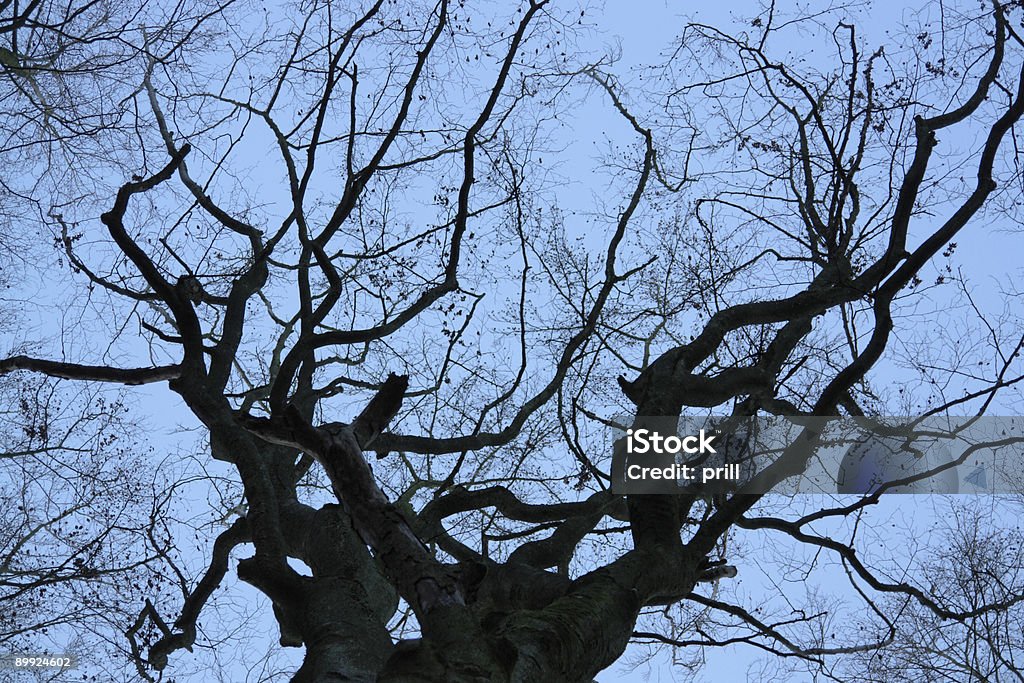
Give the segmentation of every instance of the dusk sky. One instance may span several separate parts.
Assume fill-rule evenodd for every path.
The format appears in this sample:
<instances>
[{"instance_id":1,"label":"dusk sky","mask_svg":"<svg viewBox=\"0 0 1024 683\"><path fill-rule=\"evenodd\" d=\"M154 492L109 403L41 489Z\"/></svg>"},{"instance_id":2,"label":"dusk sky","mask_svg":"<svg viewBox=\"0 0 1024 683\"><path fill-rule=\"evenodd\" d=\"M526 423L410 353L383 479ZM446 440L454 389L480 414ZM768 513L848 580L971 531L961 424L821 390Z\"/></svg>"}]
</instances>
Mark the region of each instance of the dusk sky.
<instances>
[{"instance_id":1,"label":"dusk sky","mask_svg":"<svg viewBox=\"0 0 1024 683\"><path fill-rule=\"evenodd\" d=\"M411 681L980 681L1022 678L1024 595L1022 368L1020 120L1024 113L1024 45L1020 8L974 3L635 3L229 2L41 3L0 6L0 375L0 681ZM730 416L746 425L715 454L731 479L713 487L622 490L611 475L626 429L696 429ZM868 430L851 442L807 427L834 415ZM758 429L778 416L800 425L780 445ZM57 672L32 658L76 656L79 668ZM659 465L691 462L677 452Z\"/></svg>"}]
</instances>

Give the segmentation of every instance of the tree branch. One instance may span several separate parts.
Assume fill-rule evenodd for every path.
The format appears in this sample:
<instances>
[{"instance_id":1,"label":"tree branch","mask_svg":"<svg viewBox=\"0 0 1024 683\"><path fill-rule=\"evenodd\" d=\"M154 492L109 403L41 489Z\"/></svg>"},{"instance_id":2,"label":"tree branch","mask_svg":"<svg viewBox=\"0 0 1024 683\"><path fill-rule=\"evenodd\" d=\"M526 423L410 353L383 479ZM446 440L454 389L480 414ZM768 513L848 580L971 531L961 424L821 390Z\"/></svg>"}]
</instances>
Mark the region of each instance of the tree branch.
<instances>
[{"instance_id":1,"label":"tree branch","mask_svg":"<svg viewBox=\"0 0 1024 683\"><path fill-rule=\"evenodd\" d=\"M106 366L93 366L31 358L23 355L19 355L0 360L0 375L19 370L27 370L41 373L49 376L67 379L99 381L132 385L140 385L174 379L181 375L181 365L160 366L149 368L118 368Z\"/></svg>"}]
</instances>

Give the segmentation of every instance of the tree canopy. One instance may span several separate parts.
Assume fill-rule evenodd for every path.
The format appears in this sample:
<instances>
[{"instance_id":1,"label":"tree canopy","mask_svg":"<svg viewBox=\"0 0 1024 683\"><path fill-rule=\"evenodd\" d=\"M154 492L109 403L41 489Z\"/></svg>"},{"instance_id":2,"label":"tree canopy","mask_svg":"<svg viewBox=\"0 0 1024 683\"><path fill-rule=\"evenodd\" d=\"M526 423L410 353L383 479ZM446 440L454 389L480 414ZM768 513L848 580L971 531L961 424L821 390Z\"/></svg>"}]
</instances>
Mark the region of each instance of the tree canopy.
<instances>
[{"instance_id":1,"label":"tree canopy","mask_svg":"<svg viewBox=\"0 0 1024 683\"><path fill-rule=\"evenodd\" d=\"M72 649L89 675L183 680L197 669L231 680L362 681L591 681L632 647L668 650L684 675L697 674L707 649L748 646L768 655L769 666L843 680L879 680L895 669L972 681L1020 675L1020 602L1024 601L1020 532L967 504L934 512L946 530L914 549L875 515L883 495L802 497L740 492L621 495L611 487L612 430L688 415L779 416L976 415L1020 410L1022 331L1013 266L1003 268L991 244L1013 244L1024 186L1016 144L1024 108L1024 46L1020 2L928 3L881 33L867 5L750 4L728 26L682 20L658 62L628 68L604 39L601 9L549 0L507 4L453 2L133 3L0 0L0 190L4 299L0 310L2 430L0 546L0 642L13 651ZM280 648L300 648L301 662L241 648L259 620L272 621ZM806 462L778 461L757 475L769 483L799 474ZM978 281L996 277L1001 298L979 296ZM761 566L764 585L736 586Z\"/></svg>"}]
</instances>

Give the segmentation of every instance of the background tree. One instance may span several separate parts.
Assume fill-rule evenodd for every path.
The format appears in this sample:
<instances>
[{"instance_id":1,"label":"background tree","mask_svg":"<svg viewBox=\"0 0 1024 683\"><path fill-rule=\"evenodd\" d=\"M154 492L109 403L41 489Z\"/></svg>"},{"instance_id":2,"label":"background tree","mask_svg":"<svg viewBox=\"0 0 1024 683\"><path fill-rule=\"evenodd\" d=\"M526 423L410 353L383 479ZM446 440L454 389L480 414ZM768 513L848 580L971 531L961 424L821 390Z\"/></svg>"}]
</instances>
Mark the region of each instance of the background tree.
<instances>
[{"instance_id":1,"label":"background tree","mask_svg":"<svg viewBox=\"0 0 1024 683\"><path fill-rule=\"evenodd\" d=\"M1020 680L1024 672L1020 658L1024 645L1021 641L1022 625L1020 604L1006 610L980 614L965 620L944 620L917 602L894 596L889 599L900 603L887 606L891 613L902 613L894 641L890 646L861 654L854 660L851 675L867 681L886 680L926 681L971 680ZM985 605L1014 600L1020 581L1022 541L1019 527L1006 529L994 528L990 520L993 511L984 505L958 505L936 532L944 542L935 546L934 556L926 560L924 576L930 592L964 612L974 611Z\"/></svg>"},{"instance_id":2,"label":"background tree","mask_svg":"<svg viewBox=\"0 0 1024 683\"><path fill-rule=\"evenodd\" d=\"M661 68L638 72L631 88L611 61L589 48L585 10L542 0L514 6L379 1L352 7L310 1L295 7L252 7L235 16L180 13L215 31L160 33L160 50L148 29L123 76L132 140L121 153L94 156L86 192L54 186L54 206L40 212L89 303L70 325L86 343L59 357L56 343L0 360L0 373L30 371L68 380L165 386L191 413L204 451L197 461L229 505L202 572L177 574L185 598L154 595L133 619L120 622L142 676L171 670L197 643L215 592L232 570L271 602L282 646L305 648L295 680L589 680L620 657L631 639L689 649L744 642L830 673L834 659L893 644L901 614L882 598L893 595L967 628L1023 599L1016 583L973 605L890 569L898 554L864 556L857 532L881 494L845 501L780 500L754 494L619 497L610 491L608 423L626 411L636 427L691 411L824 416L983 409L1019 381L1019 324L1007 316L995 327L977 306L924 318L923 306L970 301L970 288L942 288L955 247L983 222L1016 220L1019 174L1011 142L1024 108L1019 7L997 3L962 12L939 6L942 28L881 49L860 38L853 9L794 15L771 4L734 31L691 23ZM697 587L704 570L724 556L742 557L744 539L778 539L788 546L834 557L872 617L864 632L831 642L832 607L776 619L721 587ZM593 175L596 200L583 207L563 187L566 176L587 178L572 113L603 105L617 126ZM811 60L775 51L798 35L822 37L828 54ZM755 482L766 487L802 470L791 458L762 469ZM163 544L164 559L178 567L184 558ZM28 52L11 47L9 61L25 64ZM806 574L816 561L792 552Z\"/></svg>"},{"instance_id":3,"label":"background tree","mask_svg":"<svg viewBox=\"0 0 1024 683\"><path fill-rule=\"evenodd\" d=\"M100 678L121 678L132 653L123 633L146 599L159 600L174 595L176 583L191 589L167 552L180 542L185 529L207 523L178 515L172 531L167 517L181 510L170 503L188 487L178 480L188 453L153 455L144 435L151 423L130 410L124 394L115 387L21 374L5 374L0 377L0 645L4 653L89 652L86 671ZM9 1L0 3L0 244L0 337L5 355L32 353L42 336L64 334L58 354L73 355L94 349L81 326L95 302L86 290L61 291L58 274L68 270L59 234L49 228L61 219L62 205L94 192L113 192L126 174L137 171L135 95L140 91L142 75L151 58L177 60L180 50L210 37L207 23L230 7L94 2L72 4ZM50 321L55 303L62 312L57 325ZM82 238L72 230L66 237L69 243ZM116 184L104 177L115 167ZM153 466L139 468L140 457Z\"/></svg>"}]
</instances>

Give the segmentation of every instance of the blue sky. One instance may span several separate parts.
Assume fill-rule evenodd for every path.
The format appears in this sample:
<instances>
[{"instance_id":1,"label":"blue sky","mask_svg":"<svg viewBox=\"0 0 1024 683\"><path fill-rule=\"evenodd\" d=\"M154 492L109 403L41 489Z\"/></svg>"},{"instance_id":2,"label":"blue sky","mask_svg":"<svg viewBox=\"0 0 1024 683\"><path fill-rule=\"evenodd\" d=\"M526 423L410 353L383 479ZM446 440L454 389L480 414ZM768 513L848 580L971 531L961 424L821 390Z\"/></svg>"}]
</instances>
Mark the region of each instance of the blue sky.
<instances>
[{"instance_id":1,"label":"blue sky","mask_svg":"<svg viewBox=\"0 0 1024 683\"><path fill-rule=\"evenodd\" d=\"M592 11L594 48L604 46L622 56L613 67L629 101L643 107L646 92L641 69L660 60L688 19L729 27L734 15L754 12L753 3L670 3L650 1L608 3L602 11ZM224 681L256 680L266 671L246 671L243 662L259 660L255 655L277 640L277 629L266 600L253 589L229 577L218 603L222 610L204 622L206 632L216 637L226 633L245 634L237 648L208 650L201 642L194 655L182 652L172 658L178 681L209 681L211 666L219 669ZM740 575L720 586L700 588L747 601L786 602L779 595L781 583L790 593L818 599L823 594L838 601L853 595L840 565L811 557L807 563L817 563L814 579L803 586L789 574L780 578L780 566L801 551L766 535L738 532L729 540ZM565 124L567 148L556 170L566 181L559 191L566 209L589 210L602 199L602 190L615 180L601 165L607 144L630 133L599 92L594 92ZM993 226L974 226L973 235L984 231L984 239L964 240L956 262L972 274L978 300L984 308L998 312L1003 306L1002 291L1007 281L1016 276L1019 235L985 229ZM927 538L948 500L923 496L895 496L886 498L868 514L869 527L894 530L879 542L880 550L890 553L896 567L914 560L907 539ZM144 411L160 456L187 456L200 435L183 429L195 429L195 421L178 399L161 385L134 390L135 404ZM646 654L646 648L635 646L628 650L620 662L599 676L598 681L682 681L688 672L674 664L665 650L647 662L632 666ZM699 681L759 680L761 652L744 645L706 651L706 668L696 676ZM902 20L919 20L913 4L879 3L873 9L854 12L869 42L886 40L886 27ZM181 508L205 515L222 502L201 483L181 489ZM246 181L270 188L276 179L260 167L258 150L248 160L256 170ZM185 529L179 547L196 550L192 560L197 568L205 561L207 548L189 538ZM271 669L294 667L302 652L283 649L273 661ZM994 497L990 502L993 519L1001 523L1010 508ZM812 58L815 48L794 37L792 52ZM36 292L44 296L52 282L35 282ZM788 681L816 680L812 674L793 674ZM228 475L227 469L213 463L207 473ZM837 607L837 619L852 619L856 615ZM38 328L25 327L25 336L46 330L44 321ZM233 555L236 560L246 554L244 546ZM836 527L835 533L848 533L850 529ZM921 316L935 315L935 311L923 310ZM815 501L803 501L793 505L811 505ZM186 462L183 471L196 463Z\"/></svg>"}]
</instances>

